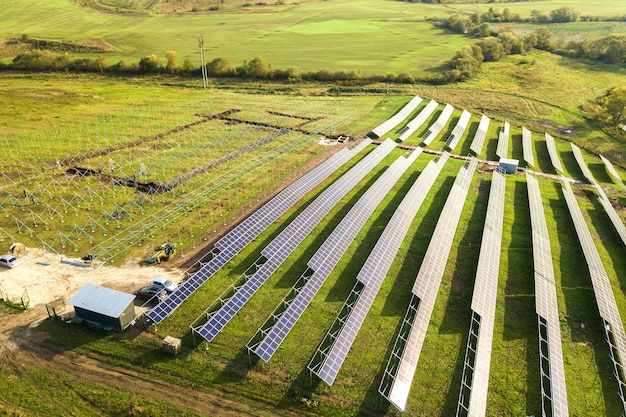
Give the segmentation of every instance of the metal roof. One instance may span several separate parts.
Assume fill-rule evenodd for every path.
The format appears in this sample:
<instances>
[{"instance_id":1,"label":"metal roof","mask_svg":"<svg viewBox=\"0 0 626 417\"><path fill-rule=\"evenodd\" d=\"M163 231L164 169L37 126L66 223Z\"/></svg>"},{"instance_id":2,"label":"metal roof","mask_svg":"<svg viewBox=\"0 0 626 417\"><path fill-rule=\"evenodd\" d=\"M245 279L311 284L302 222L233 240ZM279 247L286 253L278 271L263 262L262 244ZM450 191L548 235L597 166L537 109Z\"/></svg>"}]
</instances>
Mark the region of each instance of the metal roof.
<instances>
[{"instance_id":1,"label":"metal roof","mask_svg":"<svg viewBox=\"0 0 626 417\"><path fill-rule=\"evenodd\" d=\"M126 293L89 283L87 283L69 300L68 304L106 316L118 318L128 306L135 299L135 295Z\"/></svg>"}]
</instances>

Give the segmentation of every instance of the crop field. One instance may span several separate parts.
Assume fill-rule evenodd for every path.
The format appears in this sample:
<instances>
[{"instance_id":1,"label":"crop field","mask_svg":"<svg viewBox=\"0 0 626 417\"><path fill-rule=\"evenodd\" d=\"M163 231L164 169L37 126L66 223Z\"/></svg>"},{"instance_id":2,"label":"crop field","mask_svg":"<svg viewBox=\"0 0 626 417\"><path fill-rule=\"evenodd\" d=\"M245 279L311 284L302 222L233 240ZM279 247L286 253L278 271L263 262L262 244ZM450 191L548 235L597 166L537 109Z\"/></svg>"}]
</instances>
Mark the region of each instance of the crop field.
<instances>
[{"instance_id":1,"label":"crop field","mask_svg":"<svg viewBox=\"0 0 626 417\"><path fill-rule=\"evenodd\" d=\"M429 5L380 0L349 1L339 0L308 3L277 10L261 7L258 13L222 13L152 14L112 13L65 0L51 0L43 3L32 0L20 0L0 5L0 14L6 17L0 23L0 40L18 39L23 35L38 39L96 44L106 52L88 53L84 56L103 56L110 65L120 61L137 62L141 58L155 53L164 63L166 51L172 50L178 53L180 63L189 58L194 66L199 66L198 38L203 35L208 61L218 57L227 58L234 67L259 56L265 58L276 69L294 68L304 72L322 69L359 71L363 74L407 73L420 77L432 75L463 45L474 42L473 38L451 33L436 27L425 20L434 17L445 17L452 13L486 12L491 5L484 4ZM619 32L623 25L613 22L595 22L572 25L552 25L556 38L566 40L583 36L592 37ZM561 7L561 2L510 3L506 5L523 16L528 16L533 9L549 11ZM602 13L610 16L621 11L614 1L589 9L584 2L576 2L573 7L583 13ZM15 56L17 50L6 45L0 52L0 59L7 61ZM533 29L527 25L519 25L519 32ZM139 9L144 2L132 2Z\"/></svg>"}]
</instances>

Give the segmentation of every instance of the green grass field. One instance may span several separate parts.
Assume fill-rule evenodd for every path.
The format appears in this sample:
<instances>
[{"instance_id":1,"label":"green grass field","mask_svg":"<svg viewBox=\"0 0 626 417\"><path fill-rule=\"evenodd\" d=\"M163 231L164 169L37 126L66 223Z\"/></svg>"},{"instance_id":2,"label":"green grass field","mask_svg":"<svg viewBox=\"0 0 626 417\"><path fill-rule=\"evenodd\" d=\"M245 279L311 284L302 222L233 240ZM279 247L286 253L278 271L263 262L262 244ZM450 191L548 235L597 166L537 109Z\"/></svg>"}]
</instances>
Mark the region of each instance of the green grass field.
<instances>
[{"instance_id":1,"label":"green grass field","mask_svg":"<svg viewBox=\"0 0 626 417\"><path fill-rule=\"evenodd\" d=\"M32 0L21 0L0 5L0 13L6 17L0 24L0 38L15 38L26 34L33 38L59 40L102 39L113 47L115 52L103 54L110 65L119 61L136 62L142 57L155 53L164 63L167 50L177 50L181 62L187 58L199 66L198 39L201 34L204 38L208 60L218 57L228 58L233 66L262 55L276 68L296 68L303 71L313 71L321 68L359 70L364 74L409 73L418 76L428 75L451 57L463 44L472 43L472 39L457 35L451 35L423 21L427 17L444 16L453 12L484 11L489 5L428 5L379 0L367 0L356 2L345 0L319 2L287 8L283 12L199 14L166 14L152 15L120 14L104 12L63 0L53 0L43 3ZM515 11L521 13L531 12L523 8L551 9L558 7L558 2L510 3ZM614 13L619 10L613 2L607 2L607 7L594 9ZM584 12L584 2L572 5ZM4 60L12 58L9 52L5 52ZM592 32L599 35L609 29Z\"/></svg>"}]
</instances>

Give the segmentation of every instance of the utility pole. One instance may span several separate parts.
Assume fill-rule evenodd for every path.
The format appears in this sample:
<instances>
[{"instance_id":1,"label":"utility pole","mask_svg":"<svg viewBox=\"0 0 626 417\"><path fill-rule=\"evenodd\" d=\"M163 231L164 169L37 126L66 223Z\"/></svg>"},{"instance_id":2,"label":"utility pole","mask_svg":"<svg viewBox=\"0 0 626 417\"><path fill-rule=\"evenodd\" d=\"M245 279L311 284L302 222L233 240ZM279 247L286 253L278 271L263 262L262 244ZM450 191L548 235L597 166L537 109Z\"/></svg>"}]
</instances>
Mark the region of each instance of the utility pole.
<instances>
[{"instance_id":1,"label":"utility pole","mask_svg":"<svg viewBox=\"0 0 626 417\"><path fill-rule=\"evenodd\" d=\"M201 35L199 41L200 54L201 62L201 69L203 80L203 88L207 90L208 84L208 77L206 65L206 61L204 51L204 46L203 35Z\"/></svg>"}]
</instances>

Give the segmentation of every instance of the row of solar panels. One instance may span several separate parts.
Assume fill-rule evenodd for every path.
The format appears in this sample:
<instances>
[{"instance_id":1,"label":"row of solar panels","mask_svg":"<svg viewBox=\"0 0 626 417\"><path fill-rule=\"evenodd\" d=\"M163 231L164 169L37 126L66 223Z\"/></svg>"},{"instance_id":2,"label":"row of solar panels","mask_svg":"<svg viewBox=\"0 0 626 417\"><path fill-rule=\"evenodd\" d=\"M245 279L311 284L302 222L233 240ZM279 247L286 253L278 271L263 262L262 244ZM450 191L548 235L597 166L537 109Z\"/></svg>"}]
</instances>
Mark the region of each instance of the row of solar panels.
<instances>
[{"instance_id":1,"label":"row of solar panels","mask_svg":"<svg viewBox=\"0 0 626 417\"><path fill-rule=\"evenodd\" d=\"M352 342L371 305L382 282L382 280L386 274L385 267L378 264L374 266L364 266L362 270L364 276L359 275L357 285L352 293L358 293L357 301L351 300L351 306L347 309L350 313L348 319L343 318L344 325L340 332L333 332L330 345L324 347L324 341L320 347L314 358L309 366L312 371L318 375L324 380L330 384L332 384L343 361L348 352ZM305 281L314 283L308 287L305 285L306 290L297 294L306 294L301 296L300 301L292 302L285 312L281 313L281 317L274 323L269 332L264 331L265 336L260 343L250 344L247 347L265 360L269 360L302 313L323 282L324 277L318 280ZM315 272L320 271L320 277L327 276L339 260L341 252L334 252L331 250L333 243L329 243L327 247L320 247L319 256L314 257L308 264ZM239 242L239 236L251 235L241 228L244 232L236 236L231 236L231 241L222 239L216 246L221 250L225 251L232 246L235 242ZM286 241L293 242L289 245L294 247L300 242L296 243L288 235L281 244L276 243L271 251L264 252L264 256L271 256L278 250L279 254ZM242 292L244 298L236 300L240 301L246 297L249 299L260 285L251 285L249 289ZM243 304L240 302L234 302L232 308L227 307L224 311L228 310L230 314L234 314ZM349 236L356 234L361 229L354 226L349 233L343 232L337 232L344 234L349 245ZM401 368L414 369L415 365L411 365L412 361L417 362L418 355L413 354L409 360L409 366L404 366ZM222 329L228 321L223 318L219 318L215 320ZM427 168L418 179L423 179L427 181L429 169ZM393 259L396 253L392 254L383 255L383 259L389 259L389 264ZM429 168L432 164L436 165L447 159L448 155L444 154L439 162L429 164ZM381 392L389 398L392 396L393 389L387 393L383 392L383 387L381 384ZM279 263L274 262L270 262L274 270L278 267ZM481 126L486 119L486 126L488 126L488 119L482 118L481 122ZM418 345L412 342L411 346L413 350ZM458 175L457 182L462 179L464 175ZM386 172L393 172L393 165ZM402 401L397 399L397 395L394 394L396 399L391 402L398 401ZM319 220L311 223L314 227ZM419 152L415 152L413 156L419 155ZM302 238L303 234L295 234ZM326 213L333 207L329 206ZM384 145L380 148L383 148L390 145ZM364 171L369 171L372 166ZM219 333L218 330L212 337ZM316 357L322 359L316 361ZM401 388L397 392L403 392ZM346 192L353 188L349 187ZM388 243L387 238L383 241ZM372 205L371 210L375 209ZM379 242L383 239L382 235ZM407 164L404 169L408 168ZM457 205L457 210L460 210ZM452 231L452 238L454 233ZM425 324L427 325L427 319Z\"/></svg>"},{"instance_id":2,"label":"row of solar panels","mask_svg":"<svg viewBox=\"0 0 626 417\"><path fill-rule=\"evenodd\" d=\"M351 158L365 148L371 141L365 140L351 150L343 149L286 188L231 231L215 245L219 252L199 270L188 278L181 286L165 300L161 302L147 314L148 318L154 322L159 323L174 312L186 299L236 255L256 237L293 205Z\"/></svg>"}]
</instances>

